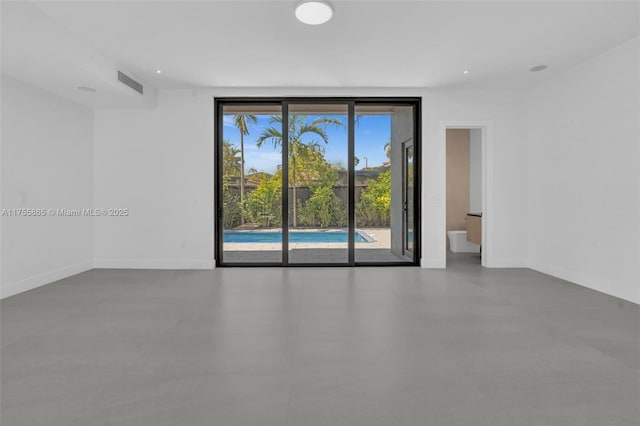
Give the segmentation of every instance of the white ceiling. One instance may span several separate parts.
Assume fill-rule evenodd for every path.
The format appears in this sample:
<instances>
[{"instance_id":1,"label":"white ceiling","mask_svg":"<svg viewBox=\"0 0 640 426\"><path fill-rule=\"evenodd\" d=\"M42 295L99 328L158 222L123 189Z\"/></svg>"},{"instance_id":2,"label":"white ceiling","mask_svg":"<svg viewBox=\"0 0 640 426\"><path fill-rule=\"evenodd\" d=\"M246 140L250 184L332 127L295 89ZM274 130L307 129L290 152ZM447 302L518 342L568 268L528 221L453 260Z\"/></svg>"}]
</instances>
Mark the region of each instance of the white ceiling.
<instances>
[{"instance_id":1,"label":"white ceiling","mask_svg":"<svg viewBox=\"0 0 640 426\"><path fill-rule=\"evenodd\" d=\"M329 23L319 26L306 26L295 19L293 12L296 1L84 1L2 2L2 71L90 106L146 106L150 99L133 94L115 80L115 68L123 69L145 83L152 98L152 88L233 87L449 87L472 88L525 88L638 35L640 11L638 2L584 1L557 2L413 1L332 1L336 15ZM549 64L548 71L533 74L527 70L537 64ZM74 88L80 84L98 88L95 94L80 92ZM160 76L154 72L157 68L164 70Z\"/></svg>"}]
</instances>

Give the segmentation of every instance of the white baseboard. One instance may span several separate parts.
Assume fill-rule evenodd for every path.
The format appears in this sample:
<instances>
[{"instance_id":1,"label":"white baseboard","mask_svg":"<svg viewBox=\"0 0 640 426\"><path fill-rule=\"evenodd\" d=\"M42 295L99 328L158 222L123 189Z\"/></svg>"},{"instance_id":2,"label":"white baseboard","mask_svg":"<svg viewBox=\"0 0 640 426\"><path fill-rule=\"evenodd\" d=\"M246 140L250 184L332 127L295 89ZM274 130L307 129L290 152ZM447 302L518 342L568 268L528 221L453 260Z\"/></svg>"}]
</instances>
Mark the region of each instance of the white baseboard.
<instances>
[{"instance_id":1,"label":"white baseboard","mask_svg":"<svg viewBox=\"0 0 640 426\"><path fill-rule=\"evenodd\" d=\"M626 300L633 303L640 304L640 290L636 289L635 294L632 292L619 293L614 290L616 286L615 284L606 280L552 265L544 264L532 260L529 265L530 269L585 287L596 291Z\"/></svg>"},{"instance_id":2,"label":"white baseboard","mask_svg":"<svg viewBox=\"0 0 640 426\"><path fill-rule=\"evenodd\" d=\"M492 259L487 259L487 267L492 268L528 268L529 266L528 262L525 260L514 258L494 258Z\"/></svg>"},{"instance_id":3,"label":"white baseboard","mask_svg":"<svg viewBox=\"0 0 640 426\"><path fill-rule=\"evenodd\" d=\"M446 268L446 260L444 259L426 259L422 258L420 264L421 268L439 269L443 269Z\"/></svg>"},{"instance_id":4,"label":"white baseboard","mask_svg":"<svg viewBox=\"0 0 640 426\"><path fill-rule=\"evenodd\" d=\"M68 266L32 276L15 282L4 284L1 287L0 299L8 297L36 288L89 270L93 268L93 262L88 260Z\"/></svg>"},{"instance_id":5,"label":"white baseboard","mask_svg":"<svg viewBox=\"0 0 640 426\"><path fill-rule=\"evenodd\" d=\"M492 268L528 268L528 263L520 259L498 258L499 259L488 260L487 267ZM426 268L439 269L446 268L446 259L426 259L422 258L421 261L421 267Z\"/></svg>"},{"instance_id":6,"label":"white baseboard","mask_svg":"<svg viewBox=\"0 0 640 426\"><path fill-rule=\"evenodd\" d=\"M95 259L94 264L94 268L115 269L215 269L215 261L212 259Z\"/></svg>"}]
</instances>

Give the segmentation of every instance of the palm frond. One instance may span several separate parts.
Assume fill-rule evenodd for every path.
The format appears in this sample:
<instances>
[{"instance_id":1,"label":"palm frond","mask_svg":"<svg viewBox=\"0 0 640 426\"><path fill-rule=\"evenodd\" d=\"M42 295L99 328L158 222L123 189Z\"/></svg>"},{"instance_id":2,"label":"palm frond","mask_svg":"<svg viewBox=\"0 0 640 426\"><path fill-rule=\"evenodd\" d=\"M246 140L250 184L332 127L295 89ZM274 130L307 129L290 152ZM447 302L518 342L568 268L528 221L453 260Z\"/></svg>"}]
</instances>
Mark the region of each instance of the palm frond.
<instances>
[{"instance_id":1,"label":"palm frond","mask_svg":"<svg viewBox=\"0 0 640 426\"><path fill-rule=\"evenodd\" d=\"M340 127L344 125L343 121L340 119L333 118L327 117L320 117L315 119L309 124L311 125L322 126L326 127L331 125L333 126Z\"/></svg>"},{"instance_id":2,"label":"palm frond","mask_svg":"<svg viewBox=\"0 0 640 426\"><path fill-rule=\"evenodd\" d=\"M272 115L270 119L270 124L282 123L282 116L280 115Z\"/></svg>"},{"instance_id":3,"label":"palm frond","mask_svg":"<svg viewBox=\"0 0 640 426\"><path fill-rule=\"evenodd\" d=\"M233 116L234 123L236 127L242 135L249 135L249 124L257 124L257 116L250 114L240 114Z\"/></svg>"},{"instance_id":4,"label":"palm frond","mask_svg":"<svg viewBox=\"0 0 640 426\"><path fill-rule=\"evenodd\" d=\"M272 143L274 148L282 144L282 132L275 127L270 127L263 130L263 131L256 141L256 146L260 149L264 142L269 141Z\"/></svg>"},{"instance_id":5,"label":"palm frond","mask_svg":"<svg viewBox=\"0 0 640 426\"><path fill-rule=\"evenodd\" d=\"M308 134L314 134L320 137L326 145L330 141L327 133L325 129L318 125L312 123L308 124L305 124L298 128L298 135L301 140L303 135Z\"/></svg>"}]
</instances>

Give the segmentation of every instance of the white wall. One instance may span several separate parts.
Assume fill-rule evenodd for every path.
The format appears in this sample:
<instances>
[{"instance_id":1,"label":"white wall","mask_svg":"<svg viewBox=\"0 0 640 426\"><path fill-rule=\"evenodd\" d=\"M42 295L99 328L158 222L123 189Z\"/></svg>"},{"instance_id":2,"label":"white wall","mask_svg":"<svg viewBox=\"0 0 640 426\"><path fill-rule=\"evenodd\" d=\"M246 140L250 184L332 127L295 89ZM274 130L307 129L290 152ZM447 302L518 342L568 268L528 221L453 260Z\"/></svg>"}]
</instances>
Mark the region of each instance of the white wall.
<instances>
[{"instance_id":1,"label":"white wall","mask_svg":"<svg viewBox=\"0 0 640 426\"><path fill-rule=\"evenodd\" d=\"M121 207L130 209L132 216L125 218L101 218L95 221L95 255L97 267L182 268L212 266L214 221L213 206L213 96L423 96L423 267L444 267L446 263L445 229L446 219L444 133L441 129L442 120L491 120L495 123L494 142L496 146L494 167L495 181L495 260L491 266L526 266L526 170L522 165L526 163L524 94L517 92L472 92L414 89L263 89L223 88L207 90L159 90L157 108L152 110L97 110L95 114L95 201L97 207Z\"/></svg>"},{"instance_id":2,"label":"white wall","mask_svg":"<svg viewBox=\"0 0 640 426\"><path fill-rule=\"evenodd\" d=\"M470 132L470 188L470 212L483 212L482 193L482 129L471 129Z\"/></svg>"},{"instance_id":3,"label":"white wall","mask_svg":"<svg viewBox=\"0 0 640 426\"><path fill-rule=\"evenodd\" d=\"M529 233L530 267L603 292L640 303L640 211L639 152L640 130L639 88L640 82L638 37L624 44L584 63L529 92L529 132L528 175L530 220Z\"/></svg>"},{"instance_id":4,"label":"white wall","mask_svg":"<svg viewBox=\"0 0 640 426\"><path fill-rule=\"evenodd\" d=\"M127 208L131 214L127 217L112 217L95 219L95 267L150 268L211 268L213 264L213 97L187 90L175 91L159 92L157 108L150 110L95 110L95 203L97 208Z\"/></svg>"},{"instance_id":5,"label":"white wall","mask_svg":"<svg viewBox=\"0 0 640 426\"><path fill-rule=\"evenodd\" d=\"M38 209L76 209L91 208L93 204L93 116L92 110L2 75L1 138L2 142L1 171L1 203L3 209L29 208ZM1 297L6 297L91 268L93 257L93 226L91 217L20 217L2 216L0 224L2 230L1 253Z\"/></svg>"}]
</instances>

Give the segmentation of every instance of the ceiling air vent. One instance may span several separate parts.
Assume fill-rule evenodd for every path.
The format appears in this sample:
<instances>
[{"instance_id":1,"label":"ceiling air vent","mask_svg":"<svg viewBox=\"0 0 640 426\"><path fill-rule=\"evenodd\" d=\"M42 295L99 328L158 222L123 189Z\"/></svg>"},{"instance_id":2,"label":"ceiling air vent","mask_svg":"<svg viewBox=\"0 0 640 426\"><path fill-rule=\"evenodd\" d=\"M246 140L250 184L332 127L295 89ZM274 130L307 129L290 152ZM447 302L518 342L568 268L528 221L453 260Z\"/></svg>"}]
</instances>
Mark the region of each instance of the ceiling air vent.
<instances>
[{"instance_id":1,"label":"ceiling air vent","mask_svg":"<svg viewBox=\"0 0 640 426\"><path fill-rule=\"evenodd\" d=\"M129 87L138 92L143 95L143 88L142 84L139 83L120 71L118 71L118 80Z\"/></svg>"}]
</instances>

